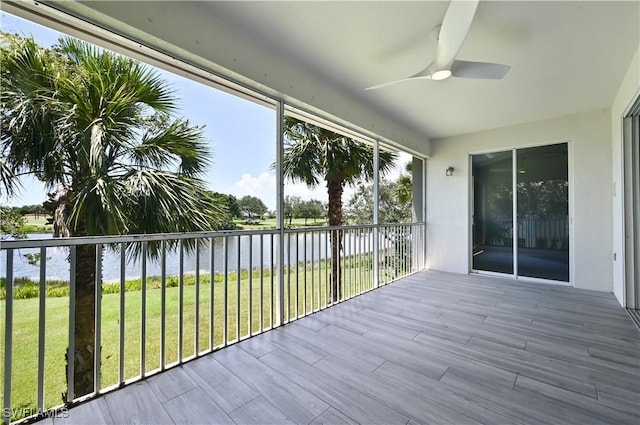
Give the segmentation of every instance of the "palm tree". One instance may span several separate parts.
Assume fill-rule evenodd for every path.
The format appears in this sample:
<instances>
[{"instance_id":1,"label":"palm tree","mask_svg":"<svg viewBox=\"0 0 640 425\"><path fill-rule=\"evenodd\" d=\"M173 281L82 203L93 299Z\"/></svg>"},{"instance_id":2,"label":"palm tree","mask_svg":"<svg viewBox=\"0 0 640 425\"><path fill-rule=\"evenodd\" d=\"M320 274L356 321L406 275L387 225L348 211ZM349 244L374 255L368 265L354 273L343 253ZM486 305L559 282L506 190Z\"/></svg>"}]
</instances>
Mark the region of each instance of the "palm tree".
<instances>
[{"instance_id":1,"label":"palm tree","mask_svg":"<svg viewBox=\"0 0 640 425\"><path fill-rule=\"evenodd\" d=\"M329 226L342 226L342 196L345 184L355 184L359 179L373 179L374 152L372 147L324 128L287 116L284 128L285 142L283 162L283 170L285 178L302 182L311 187L317 187L322 180L326 184L328 196L328 210ZM332 299L336 302L339 298L340 276L341 272L338 259L341 248L342 231L332 230ZM389 170L395 157L392 152L383 151L379 152L379 170L383 173Z\"/></svg>"},{"instance_id":2,"label":"palm tree","mask_svg":"<svg viewBox=\"0 0 640 425\"><path fill-rule=\"evenodd\" d=\"M191 126L187 120L171 118L175 103L173 94L156 72L134 61L70 38L60 38L57 45L50 49L41 48L32 38L3 34L0 55L0 101L2 116L0 143L1 173L0 183L9 194L17 189L12 176L30 174L41 180L52 193L49 205L53 211L56 233L66 236L83 236L134 233L185 232L215 228L222 215L200 177L210 162L201 127ZM99 355L95 346L95 287L102 279L95 274L96 250L94 245L83 245L76 248L75 336L74 352L67 352L67 363L73 362L75 397L94 392L94 355Z\"/></svg>"},{"instance_id":3,"label":"palm tree","mask_svg":"<svg viewBox=\"0 0 640 425\"><path fill-rule=\"evenodd\" d=\"M406 205L412 202L413 198L412 171L413 164L410 160L405 166L405 173L401 174L398 178L397 182L395 183L393 191L398 203L401 205Z\"/></svg>"}]
</instances>

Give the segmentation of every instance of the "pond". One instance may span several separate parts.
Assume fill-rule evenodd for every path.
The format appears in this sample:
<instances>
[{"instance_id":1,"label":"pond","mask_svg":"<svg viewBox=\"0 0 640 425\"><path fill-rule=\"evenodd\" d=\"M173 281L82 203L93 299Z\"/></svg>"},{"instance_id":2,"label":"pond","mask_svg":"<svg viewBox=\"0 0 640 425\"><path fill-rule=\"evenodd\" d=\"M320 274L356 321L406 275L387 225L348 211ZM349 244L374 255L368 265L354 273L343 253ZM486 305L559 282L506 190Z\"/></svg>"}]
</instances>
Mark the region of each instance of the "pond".
<instances>
[{"instance_id":1,"label":"pond","mask_svg":"<svg viewBox=\"0 0 640 425\"><path fill-rule=\"evenodd\" d=\"M271 235L255 235L227 236L228 251L227 266L228 271L236 271L240 260L240 269L248 269L250 264L254 268L258 268L262 265L265 269L270 269L272 264ZM288 253L290 262L304 261L305 250L307 261L316 261L331 257L330 239L325 232L305 232L285 235L285 258ZM47 280L69 280L68 249L64 247L47 248ZM30 264L24 254L38 254L39 248L18 249L14 253L14 277L24 277L39 280L39 266ZM120 276L120 252L105 247L103 261L103 281L118 281ZM364 232L358 235L351 235L352 240L344 243L343 254L372 252L372 232ZM213 263L215 272L224 272L224 237L215 238ZM166 261L166 275L176 275L180 274L179 255L176 251L168 251ZM126 263L125 272L128 279L142 276L142 268L140 258ZM210 270L210 260L209 245L208 241L200 250L200 270ZM183 267L184 273L194 273L196 269L196 257L194 253L185 253ZM159 276L161 272L160 260L147 259L147 276ZM6 277L6 251L2 250L0 254L0 277ZM28 234L28 239L49 239L53 235L44 233ZM273 256L277 256L278 235L273 235ZM238 257L238 242L240 246Z\"/></svg>"}]
</instances>

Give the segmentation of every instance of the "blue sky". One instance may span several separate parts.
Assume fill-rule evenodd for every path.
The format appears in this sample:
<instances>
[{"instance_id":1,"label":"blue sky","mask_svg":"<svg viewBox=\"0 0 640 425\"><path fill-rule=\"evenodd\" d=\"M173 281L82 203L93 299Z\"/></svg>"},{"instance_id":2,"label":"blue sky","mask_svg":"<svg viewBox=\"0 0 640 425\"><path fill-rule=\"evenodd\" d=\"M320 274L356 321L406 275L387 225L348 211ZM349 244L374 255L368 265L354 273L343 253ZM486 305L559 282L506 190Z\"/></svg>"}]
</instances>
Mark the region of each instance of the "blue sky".
<instances>
[{"instance_id":1,"label":"blue sky","mask_svg":"<svg viewBox=\"0 0 640 425\"><path fill-rule=\"evenodd\" d=\"M275 211L276 199L276 185L275 174L270 167L275 159L275 148L276 114L274 110L218 90L156 68L165 78L174 90L178 100L178 115L189 119L192 124L205 126L205 136L211 145L213 165L204 178L211 189L219 192L232 194L239 198L246 195L258 196L270 209ZM26 35L31 34L39 44L48 47L56 43L60 33L5 13L0 13L0 23L2 31ZM19 195L9 199L5 195L0 198L0 204L17 206L42 203L47 197L43 185L33 178L22 178L24 188ZM314 190L300 184L286 183L284 195L299 196L303 199L319 199L326 203L326 188L320 186ZM347 187L343 201L347 200L352 191ZM406 163L409 156L403 156L401 160Z\"/></svg>"}]
</instances>

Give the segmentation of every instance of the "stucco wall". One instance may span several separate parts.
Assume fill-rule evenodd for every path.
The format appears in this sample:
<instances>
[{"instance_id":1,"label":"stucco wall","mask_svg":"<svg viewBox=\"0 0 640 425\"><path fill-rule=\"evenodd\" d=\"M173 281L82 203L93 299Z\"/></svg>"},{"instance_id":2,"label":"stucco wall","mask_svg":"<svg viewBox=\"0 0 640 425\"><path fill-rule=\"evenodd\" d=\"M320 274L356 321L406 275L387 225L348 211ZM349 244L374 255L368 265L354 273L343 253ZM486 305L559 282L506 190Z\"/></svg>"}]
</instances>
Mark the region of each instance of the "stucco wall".
<instances>
[{"instance_id":1,"label":"stucco wall","mask_svg":"<svg viewBox=\"0 0 640 425\"><path fill-rule=\"evenodd\" d=\"M575 287L605 291L612 291L612 194L611 125L610 110L606 109L579 114L432 141L432 156L428 163L427 186L427 229L428 257L427 266L431 269L462 273L469 273L470 232L469 225L470 195L469 158L470 154L564 141L569 141L570 206L572 235L571 243L571 282ZM447 166L455 167L454 176L444 176Z\"/></svg>"},{"instance_id":2,"label":"stucco wall","mask_svg":"<svg viewBox=\"0 0 640 425\"><path fill-rule=\"evenodd\" d=\"M616 254L616 260L613 264L613 291L620 304L625 306L625 264L624 247L625 241L624 218L624 195L623 190L624 186L623 167L623 141L622 122L626 111L640 94L640 46L632 61L611 108L611 127L613 182L614 191L613 204L613 249Z\"/></svg>"}]
</instances>

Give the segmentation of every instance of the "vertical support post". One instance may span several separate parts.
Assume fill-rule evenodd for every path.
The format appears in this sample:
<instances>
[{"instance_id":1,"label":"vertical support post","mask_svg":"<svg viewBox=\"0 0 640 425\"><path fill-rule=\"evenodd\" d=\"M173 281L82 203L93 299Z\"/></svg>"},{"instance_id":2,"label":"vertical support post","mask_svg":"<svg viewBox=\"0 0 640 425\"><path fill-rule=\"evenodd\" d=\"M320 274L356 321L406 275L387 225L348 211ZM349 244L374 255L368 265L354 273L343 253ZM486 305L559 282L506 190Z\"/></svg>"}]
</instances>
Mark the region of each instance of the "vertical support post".
<instances>
[{"instance_id":1,"label":"vertical support post","mask_svg":"<svg viewBox=\"0 0 640 425\"><path fill-rule=\"evenodd\" d=\"M329 231L324 231L325 247L325 251L324 255L325 261L325 277L324 290L325 308L329 306L329 300L330 296L329 285L329 245L330 244L329 237Z\"/></svg>"},{"instance_id":2,"label":"vertical support post","mask_svg":"<svg viewBox=\"0 0 640 425\"><path fill-rule=\"evenodd\" d=\"M287 267L287 286L286 309L286 322L288 323L291 319L291 301L292 297L291 282L291 237L292 233L286 233L287 246L287 254L286 258L287 263L286 267ZM283 316L285 310L283 305ZM281 324L285 324L284 320ZM283 272L284 275L284 269ZM284 300L284 294L283 297Z\"/></svg>"},{"instance_id":3,"label":"vertical support post","mask_svg":"<svg viewBox=\"0 0 640 425\"><path fill-rule=\"evenodd\" d=\"M362 270L363 270L362 265L362 239L363 229L357 229L354 231L356 235L355 243L356 247L356 294L361 294L362 288L362 275L363 277Z\"/></svg>"},{"instance_id":4,"label":"vertical support post","mask_svg":"<svg viewBox=\"0 0 640 425\"><path fill-rule=\"evenodd\" d=\"M238 242L237 245L236 272L237 276L236 281L236 341L241 341L241 237L240 235L236 237Z\"/></svg>"},{"instance_id":5,"label":"vertical support post","mask_svg":"<svg viewBox=\"0 0 640 425\"><path fill-rule=\"evenodd\" d=\"M275 268L274 243L274 234L270 234L270 328L274 328L275 318L275 306L276 302L275 295L275 278L274 274L276 267Z\"/></svg>"},{"instance_id":6,"label":"vertical support post","mask_svg":"<svg viewBox=\"0 0 640 425\"><path fill-rule=\"evenodd\" d=\"M166 362L166 241L162 240L161 243L161 294L160 292L161 300L161 322L160 345L160 369L164 371Z\"/></svg>"},{"instance_id":7,"label":"vertical support post","mask_svg":"<svg viewBox=\"0 0 640 425\"><path fill-rule=\"evenodd\" d=\"M119 367L118 372L119 380L119 385L122 385L124 381L125 349L125 293L126 295L125 285L126 244L122 242L120 244L120 293L119 330Z\"/></svg>"},{"instance_id":8,"label":"vertical support post","mask_svg":"<svg viewBox=\"0 0 640 425\"><path fill-rule=\"evenodd\" d=\"M249 283L248 292L248 336L251 337L253 329L252 327L253 315L253 252L253 235L249 235L249 244L248 251L249 255L248 270L248 285Z\"/></svg>"},{"instance_id":9,"label":"vertical support post","mask_svg":"<svg viewBox=\"0 0 640 425\"><path fill-rule=\"evenodd\" d=\"M3 417L2 421L4 425L9 425L11 421L11 390L12 384L11 380L12 362L12 356L13 300L13 260L14 254L13 249L6 249L6 291L5 304L6 302L5 315L4 356L4 384ZM72 379L68 382L73 382Z\"/></svg>"},{"instance_id":10,"label":"vertical support post","mask_svg":"<svg viewBox=\"0 0 640 425\"><path fill-rule=\"evenodd\" d=\"M315 298L314 294L315 290L315 257L314 253L315 249L314 248L315 244L314 242L315 236L314 236L316 232L312 231L311 233L311 312L315 312Z\"/></svg>"},{"instance_id":11,"label":"vertical support post","mask_svg":"<svg viewBox=\"0 0 640 425\"><path fill-rule=\"evenodd\" d=\"M284 243L285 239L284 228L284 174L283 170L284 148L284 101L278 101L276 117L276 134L277 142L276 165L277 193L276 226L279 231L278 262L278 276L277 321L273 327L284 324Z\"/></svg>"},{"instance_id":12,"label":"vertical support post","mask_svg":"<svg viewBox=\"0 0 640 425\"><path fill-rule=\"evenodd\" d=\"M426 172L427 162L419 158L413 157L412 164L412 195L413 199L412 214L412 222L426 224ZM426 225L414 227L411 233L412 237L411 250L412 271L422 269L426 263ZM416 266L412 266L415 262Z\"/></svg>"},{"instance_id":13,"label":"vertical support post","mask_svg":"<svg viewBox=\"0 0 640 425\"><path fill-rule=\"evenodd\" d=\"M102 291L102 269L103 247L102 243L96 245L95 288L95 331L94 354L94 394L97 396L100 390L101 364L101 313Z\"/></svg>"},{"instance_id":14,"label":"vertical support post","mask_svg":"<svg viewBox=\"0 0 640 425\"><path fill-rule=\"evenodd\" d=\"M184 308L184 240L180 238L179 243L179 298L178 337L178 363L181 364L183 359L183 330Z\"/></svg>"},{"instance_id":15,"label":"vertical support post","mask_svg":"<svg viewBox=\"0 0 640 425\"><path fill-rule=\"evenodd\" d=\"M259 316L260 324L259 328L261 334L264 330L264 235L260 235L260 296L260 312Z\"/></svg>"},{"instance_id":16,"label":"vertical support post","mask_svg":"<svg viewBox=\"0 0 640 425\"><path fill-rule=\"evenodd\" d=\"M374 241L373 254L373 284L374 288L379 288L379 140L374 140L373 171L373 202L374 206L373 213L374 234L373 237Z\"/></svg>"},{"instance_id":17,"label":"vertical support post","mask_svg":"<svg viewBox=\"0 0 640 425\"><path fill-rule=\"evenodd\" d=\"M210 332L209 338L210 342L209 347L210 351L213 351L215 344L215 299L215 266L215 238L211 237L210 242L209 250L210 256L210 274L209 303L210 301L209 310L209 334Z\"/></svg>"},{"instance_id":18,"label":"vertical support post","mask_svg":"<svg viewBox=\"0 0 640 425\"><path fill-rule=\"evenodd\" d=\"M517 170L517 150L513 148L512 153L512 196L513 200L512 209L512 229L513 261L513 276L517 279L519 274L518 267L518 227L517 204L518 203L517 194L517 179L518 175Z\"/></svg>"},{"instance_id":19,"label":"vertical support post","mask_svg":"<svg viewBox=\"0 0 640 425\"><path fill-rule=\"evenodd\" d=\"M200 330L200 243L200 239L196 239L196 249L195 253L196 257L195 270L195 319L194 340L194 344L195 356L198 357L200 350L199 338Z\"/></svg>"},{"instance_id":20,"label":"vertical support post","mask_svg":"<svg viewBox=\"0 0 640 425\"><path fill-rule=\"evenodd\" d=\"M67 352L67 392L66 403L71 404L75 397L74 382L75 370L74 370L75 336L75 319L76 279L76 246L71 246L69 259L70 263L70 277L69 310L69 332L68 336L69 340L69 346Z\"/></svg>"},{"instance_id":21,"label":"vertical support post","mask_svg":"<svg viewBox=\"0 0 640 425\"><path fill-rule=\"evenodd\" d=\"M44 411L44 391L45 369L44 365L45 357L45 338L46 316L46 247L40 247L40 260L39 305L39 323L38 364L38 402L37 407L40 411Z\"/></svg>"},{"instance_id":22,"label":"vertical support post","mask_svg":"<svg viewBox=\"0 0 640 425\"><path fill-rule=\"evenodd\" d=\"M428 179L427 181L428 163L427 159L422 161L423 175L423 217L422 223L423 225L423 230L422 234L423 240L421 245L422 253L422 269L427 269L428 248L429 249L428 245L427 228L428 227L427 220L428 212L427 193Z\"/></svg>"},{"instance_id":23,"label":"vertical support post","mask_svg":"<svg viewBox=\"0 0 640 425\"><path fill-rule=\"evenodd\" d=\"M295 283L294 281L295 287L295 319L298 319L299 315L299 255L299 241L300 233L296 231L295 236ZM291 287L289 285L289 291L291 291ZM290 320L290 314L288 319Z\"/></svg>"},{"instance_id":24,"label":"vertical support post","mask_svg":"<svg viewBox=\"0 0 640 425\"><path fill-rule=\"evenodd\" d=\"M141 266L142 270L141 283L141 315L140 338L140 376L144 378L146 370L146 299L147 293L146 289L147 281L147 256L148 244L145 240L142 244L142 255Z\"/></svg>"},{"instance_id":25,"label":"vertical support post","mask_svg":"<svg viewBox=\"0 0 640 425\"><path fill-rule=\"evenodd\" d=\"M304 265L303 274L303 282L304 280L303 289L303 315L306 316L307 314L307 233L305 230L303 233L304 240L303 238L303 261Z\"/></svg>"},{"instance_id":26,"label":"vertical support post","mask_svg":"<svg viewBox=\"0 0 640 425\"><path fill-rule=\"evenodd\" d=\"M228 340L228 271L228 254L229 246L228 241L230 236L224 236L223 239L223 280L224 284L223 289L223 332L223 346L227 346Z\"/></svg>"}]
</instances>

